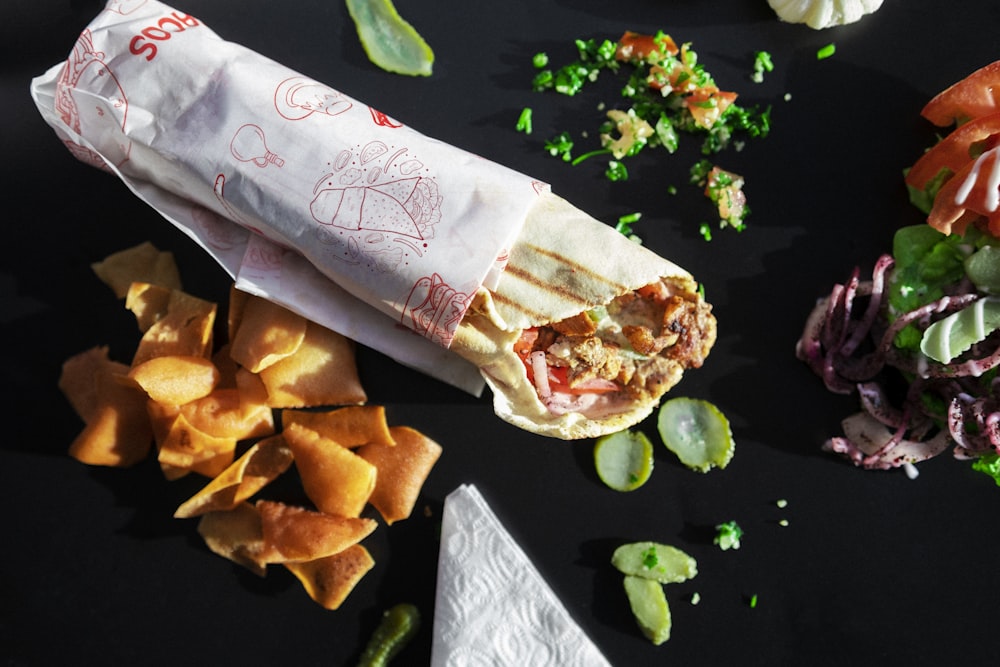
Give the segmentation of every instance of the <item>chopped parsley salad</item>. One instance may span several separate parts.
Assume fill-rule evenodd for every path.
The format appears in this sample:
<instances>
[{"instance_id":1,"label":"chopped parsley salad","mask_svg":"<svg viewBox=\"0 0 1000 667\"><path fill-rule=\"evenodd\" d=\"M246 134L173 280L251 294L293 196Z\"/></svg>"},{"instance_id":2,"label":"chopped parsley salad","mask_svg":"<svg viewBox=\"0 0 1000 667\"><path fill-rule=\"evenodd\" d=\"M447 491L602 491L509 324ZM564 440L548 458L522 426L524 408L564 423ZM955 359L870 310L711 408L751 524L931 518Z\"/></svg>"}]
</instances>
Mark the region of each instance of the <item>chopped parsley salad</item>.
<instances>
[{"instance_id":1,"label":"chopped parsley salad","mask_svg":"<svg viewBox=\"0 0 1000 667\"><path fill-rule=\"evenodd\" d=\"M1000 254L1000 115L997 111L1000 71L1000 60L977 71L938 94L923 108L921 115L946 134L904 173L911 202L927 215L927 223L900 228L894 236L892 252L880 256L869 279L862 280L856 268L846 283L838 286L812 310L796 349L797 356L814 370L832 392L859 395L861 410L843 421L843 435L829 439L824 448L845 456L857 466L872 469L905 468L913 476L913 464L950 450L955 459L971 461L972 468L990 475L1000 485Z\"/></svg>"},{"instance_id":2,"label":"chopped parsley salad","mask_svg":"<svg viewBox=\"0 0 1000 667\"><path fill-rule=\"evenodd\" d=\"M576 39L577 60L558 67L552 67L546 53L536 54L532 60L536 71L531 87L538 92L552 91L574 97L606 71L621 77L625 82L621 89L622 106L604 109L605 117L598 127L599 145L582 150L570 132L563 132L545 142L545 148L551 155L574 165L599 156L607 158L606 177L612 181L624 181L629 177L626 161L646 149L661 148L672 154L678 150L681 135L700 136L703 159L691 167L690 183L700 188L718 212L718 227L742 231L750 211L743 189L744 179L739 175L718 167L709 159L727 148L741 149L747 139L766 137L770 128L770 109L745 108L736 103L737 94L718 87L688 43L679 45L668 35L662 32L652 35L627 31L617 40ZM768 53L757 52L750 80L758 82L775 67ZM529 108L522 111L517 123L517 130L531 133L533 112ZM701 228L702 237L711 241L711 225L704 223ZM664 186L664 193L674 192L673 186Z\"/></svg>"}]
</instances>

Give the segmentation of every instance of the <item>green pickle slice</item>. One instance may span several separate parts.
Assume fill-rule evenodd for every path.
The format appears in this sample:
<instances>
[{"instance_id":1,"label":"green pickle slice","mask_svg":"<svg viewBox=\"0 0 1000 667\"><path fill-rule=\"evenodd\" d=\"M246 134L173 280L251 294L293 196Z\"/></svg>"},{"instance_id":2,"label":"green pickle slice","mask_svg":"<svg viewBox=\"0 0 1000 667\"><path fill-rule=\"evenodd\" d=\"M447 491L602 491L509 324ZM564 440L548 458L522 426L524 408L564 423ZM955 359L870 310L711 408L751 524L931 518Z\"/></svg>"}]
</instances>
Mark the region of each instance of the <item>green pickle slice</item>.
<instances>
[{"instance_id":1,"label":"green pickle slice","mask_svg":"<svg viewBox=\"0 0 1000 667\"><path fill-rule=\"evenodd\" d=\"M725 468L733 457L735 450L735 443L728 419L716 406L706 400L680 397L665 401L659 409L657 425L658 431L666 447L676 455L685 466L700 472L707 472L714 467Z\"/></svg>"},{"instance_id":2,"label":"green pickle slice","mask_svg":"<svg viewBox=\"0 0 1000 667\"><path fill-rule=\"evenodd\" d=\"M693 557L673 546L648 541L621 545L613 552L611 564L624 574L650 579L663 584L682 582L697 576L697 562Z\"/></svg>"},{"instance_id":3,"label":"green pickle slice","mask_svg":"<svg viewBox=\"0 0 1000 667\"><path fill-rule=\"evenodd\" d=\"M617 491L632 491L642 486L650 477L653 466L653 447L651 441L642 432L625 430L599 437L596 441L594 449L594 461L597 474L604 484Z\"/></svg>"},{"instance_id":4,"label":"green pickle slice","mask_svg":"<svg viewBox=\"0 0 1000 667\"><path fill-rule=\"evenodd\" d=\"M669 640L672 622L670 611L662 584L654 580L638 576L626 575L624 579L624 586L632 612L643 634L655 645L659 645Z\"/></svg>"},{"instance_id":5,"label":"green pickle slice","mask_svg":"<svg viewBox=\"0 0 1000 667\"><path fill-rule=\"evenodd\" d=\"M434 59L433 51L414 27L400 16L391 0L346 0L347 7L356 27L360 41L370 61L384 70L399 74L414 76L431 76Z\"/></svg>"}]
</instances>

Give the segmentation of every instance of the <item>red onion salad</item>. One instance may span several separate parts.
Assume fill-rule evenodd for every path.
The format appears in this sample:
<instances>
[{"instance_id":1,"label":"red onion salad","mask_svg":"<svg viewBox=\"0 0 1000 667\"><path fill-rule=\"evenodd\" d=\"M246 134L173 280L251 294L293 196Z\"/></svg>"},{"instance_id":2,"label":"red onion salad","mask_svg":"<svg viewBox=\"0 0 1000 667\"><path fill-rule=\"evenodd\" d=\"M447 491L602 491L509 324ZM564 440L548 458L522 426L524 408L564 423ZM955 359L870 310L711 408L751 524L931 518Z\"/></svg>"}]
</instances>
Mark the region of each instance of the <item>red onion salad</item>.
<instances>
[{"instance_id":1,"label":"red onion salad","mask_svg":"<svg viewBox=\"0 0 1000 667\"><path fill-rule=\"evenodd\" d=\"M995 463L1000 447L1000 382L993 371L1000 363L1000 345L995 334L987 337L947 364L936 361L916 350L897 347L896 335L910 324L924 331L930 324L985 297L966 276L948 286L943 296L906 312L893 312L888 297L895 261L888 253L877 260L870 280L861 280L857 267L846 283L835 285L830 294L817 302L796 345L796 356L820 376L831 393L859 396L860 411L842 421L843 435L827 439L822 449L842 455L860 468L885 470L903 466L912 477L916 473L913 464L936 456L951 447L955 458Z\"/></svg>"}]
</instances>

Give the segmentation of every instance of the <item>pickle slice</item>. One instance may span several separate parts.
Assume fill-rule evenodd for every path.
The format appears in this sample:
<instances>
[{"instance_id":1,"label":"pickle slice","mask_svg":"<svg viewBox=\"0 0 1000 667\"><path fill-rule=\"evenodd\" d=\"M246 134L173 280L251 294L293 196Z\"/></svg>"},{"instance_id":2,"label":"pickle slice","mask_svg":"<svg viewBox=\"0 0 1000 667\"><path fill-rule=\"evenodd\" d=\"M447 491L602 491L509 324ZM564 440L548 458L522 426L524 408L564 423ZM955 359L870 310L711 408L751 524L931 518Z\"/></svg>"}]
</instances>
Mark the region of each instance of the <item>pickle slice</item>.
<instances>
[{"instance_id":1,"label":"pickle slice","mask_svg":"<svg viewBox=\"0 0 1000 667\"><path fill-rule=\"evenodd\" d=\"M624 574L650 579L663 584L682 582L697 576L697 562L693 557L673 546L648 541L620 545L614 552L611 559L612 565Z\"/></svg>"},{"instance_id":2,"label":"pickle slice","mask_svg":"<svg viewBox=\"0 0 1000 667\"><path fill-rule=\"evenodd\" d=\"M434 59L433 51L413 26L402 18L390 0L345 0L348 10L356 26L360 41L370 61L384 70L399 74L414 76L431 76Z\"/></svg>"},{"instance_id":3,"label":"pickle slice","mask_svg":"<svg viewBox=\"0 0 1000 667\"><path fill-rule=\"evenodd\" d=\"M655 645L660 645L669 639L672 622L670 611L662 585L654 580L627 574L624 578L624 587L634 616L643 634Z\"/></svg>"},{"instance_id":4,"label":"pickle slice","mask_svg":"<svg viewBox=\"0 0 1000 667\"><path fill-rule=\"evenodd\" d=\"M594 449L594 459L596 471L602 482L612 489L625 492L634 490L642 486L650 477L653 466L653 447L651 441L642 432L625 430L603 436L597 439Z\"/></svg>"},{"instance_id":5,"label":"pickle slice","mask_svg":"<svg viewBox=\"0 0 1000 667\"><path fill-rule=\"evenodd\" d=\"M667 448L675 454L685 466L700 472L707 472L714 467L725 468L733 457L735 450L735 444L728 419L716 406L706 400L680 397L665 401L659 409L657 426L660 436Z\"/></svg>"}]
</instances>

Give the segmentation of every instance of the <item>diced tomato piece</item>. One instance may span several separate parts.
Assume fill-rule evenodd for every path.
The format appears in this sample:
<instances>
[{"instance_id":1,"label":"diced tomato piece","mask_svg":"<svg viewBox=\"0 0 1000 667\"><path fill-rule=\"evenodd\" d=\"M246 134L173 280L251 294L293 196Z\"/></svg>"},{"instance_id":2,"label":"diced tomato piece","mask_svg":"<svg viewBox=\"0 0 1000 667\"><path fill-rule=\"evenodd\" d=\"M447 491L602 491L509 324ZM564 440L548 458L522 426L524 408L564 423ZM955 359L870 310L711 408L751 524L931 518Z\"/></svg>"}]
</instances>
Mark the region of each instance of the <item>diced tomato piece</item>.
<instances>
[{"instance_id":1,"label":"diced tomato piece","mask_svg":"<svg viewBox=\"0 0 1000 667\"><path fill-rule=\"evenodd\" d=\"M941 92L929 101L920 114L936 126L944 127L1000 111L1000 61L996 61L979 69Z\"/></svg>"},{"instance_id":2,"label":"diced tomato piece","mask_svg":"<svg viewBox=\"0 0 1000 667\"><path fill-rule=\"evenodd\" d=\"M616 51L616 61L631 62L650 59L661 60L664 54L676 56L679 50L675 42L668 35L663 35L658 39L653 35L639 33L627 30L620 39Z\"/></svg>"},{"instance_id":3,"label":"diced tomato piece","mask_svg":"<svg viewBox=\"0 0 1000 667\"><path fill-rule=\"evenodd\" d=\"M923 191L944 167L955 174L985 150L993 148L1000 140L1000 111L974 119L955 129L920 157L906 175L906 184Z\"/></svg>"},{"instance_id":4,"label":"diced tomato piece","mask_svg":"<svg viewBox=\"0 0 1000 667\"><path fill-rule=\"evenodd\" d=\"M737 94L706 87L694 91L685 99L685 103L698 125L709 130L719 119L725 111L737 99Z\"/></svg>"},{"instance_id":5,"label":"diced tomato piece","mask_svg":"<svg viewBox=\"0 0 1000 667\"><path fill-rule=\"evenodd\" d=\"M928 224L945 234L955 233L962 234L970 223L981 217L987 218L990 232L1000 237L1000 148L993 148L974 160L970 161L942 186L935 198L933 206L928 218Z\"/></svg>"}]
</instances>

